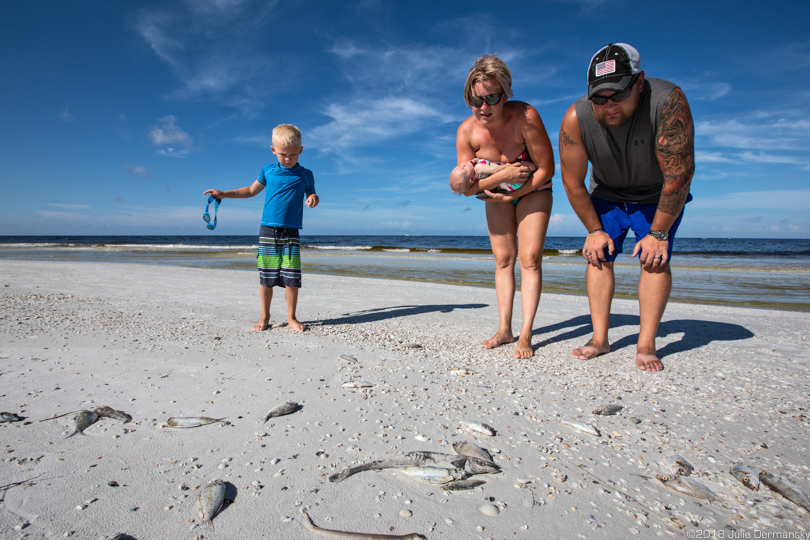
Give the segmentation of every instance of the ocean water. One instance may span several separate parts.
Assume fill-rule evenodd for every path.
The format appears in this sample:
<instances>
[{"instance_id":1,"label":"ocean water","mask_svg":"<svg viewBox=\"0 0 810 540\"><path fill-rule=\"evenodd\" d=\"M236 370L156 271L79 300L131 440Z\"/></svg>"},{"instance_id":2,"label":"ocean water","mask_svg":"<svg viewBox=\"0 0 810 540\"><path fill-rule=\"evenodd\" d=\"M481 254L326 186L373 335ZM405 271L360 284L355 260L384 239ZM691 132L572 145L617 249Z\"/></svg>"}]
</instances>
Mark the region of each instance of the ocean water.
<instances>
[{"instance_id":1,"label":"ocean water","mask_svg":"<svg viewBox=\"0 0 810 540\"><path fill-rule=\"evenodd\" d=\"M671 266L673 274L672 301L705 304L757 307L810 312L810 240L782 239L710 239L676 238ZM488 238L484 236L301 236L304 281L309 273L433 282L494 288L494 262ZM0 259L105 261L231 269L255 271L256 236L201 235L197 236L126 236L0 237ZM581 255L583 237L547 237L543 260L543 291L579 295L585 295L585 263ZM631 259L634 240L628 238L615 265L617 298L635 298L639 272L637 259ZM516 279L519 286L520 277L517 269Z\"/></svg>"}]
</instances>

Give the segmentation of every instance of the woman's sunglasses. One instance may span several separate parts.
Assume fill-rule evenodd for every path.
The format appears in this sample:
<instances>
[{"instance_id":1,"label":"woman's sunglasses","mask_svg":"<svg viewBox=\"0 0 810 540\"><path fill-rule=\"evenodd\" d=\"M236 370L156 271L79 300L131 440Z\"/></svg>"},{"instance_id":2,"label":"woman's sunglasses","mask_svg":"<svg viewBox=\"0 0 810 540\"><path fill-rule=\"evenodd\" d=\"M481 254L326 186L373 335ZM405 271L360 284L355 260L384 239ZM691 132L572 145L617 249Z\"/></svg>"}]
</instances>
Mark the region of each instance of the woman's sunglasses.
<instances>
[{"instance_id":1,"label":"woman's sunglasses","mask_svg":"<svg viewBox=\"0 0 810 540\"><path fill-rule=\"evenodd\" d=\"M631 82L628 86L628 88L622 92L614 94L610 96L601 96L595 95L589 98L593 102L598 105L605 105L609 99L610 100L615 102L619 102L623 101L629 97L635 87L636 81L638 77L637 75Z\"/></svg>"},{"instance_id":2,"label":"woman's sunglasses","mask_svg":"<svg viewBox=\"0 0 810 540\"><path fill-rule=\"evenodd\" d=\"M473 95L470 96L469 99L473 107L481 107L485 101L490 107L496 105L502 100L503 93L494 93L486 96L482 99Z\"/></svg>"}]
</instances>

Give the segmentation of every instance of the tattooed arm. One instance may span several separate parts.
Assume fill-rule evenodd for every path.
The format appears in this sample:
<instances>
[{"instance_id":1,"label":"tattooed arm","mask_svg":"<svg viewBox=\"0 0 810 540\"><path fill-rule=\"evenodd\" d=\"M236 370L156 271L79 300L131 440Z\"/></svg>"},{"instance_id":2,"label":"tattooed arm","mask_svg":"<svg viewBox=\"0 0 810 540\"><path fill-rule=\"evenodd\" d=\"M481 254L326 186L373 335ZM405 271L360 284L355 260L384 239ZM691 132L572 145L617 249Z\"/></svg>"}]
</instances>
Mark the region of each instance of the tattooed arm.
<instances>
[{"instance_id":1,"label":"tattooed arm","mask_svg":"<svg viewBox=\"0 0 810 540\"><path fill-rule=\"evenodd\" d=\"M690 108L685 96L680 88L675 88L668 97L663 109L656 136L655 152L664 177L664 186L659 202L658 211L673 217L668 220L670 225L680 213L687 198L695 167L694 162L694 127Z\"/></svg>"},{"instance_id":2,"label":"tattooed arm","mask_svg":"<svg viewBox=\"0 0 810 540\"><path fill-rule=\"evenodd\" d=\"M588 169L588 156L583 143L575 107L573 104L565 114L560 128L558 148L560 157L561 172L563 184L570 203L585 227L589 231L597 231L602 229L601 221L595 210L585 183ZM601 268L601 263L605 260L604 253L606 247L611 255L615 248L612 240L608 234L601 232L587 235L583 250L583 256L596 267Z\"/></svg>"},{"instance_id":3,"label":"tattooed arm","mask_svg":"<svg viewBox=\"0 0 810 540\"><path fill-rule=\"evenodd\" d=\"M652 223L651 231L669 231L683 208L688 195L695 168L694 161L694 127L690 108L685 96L680 88L675 88L669 95L663 108L656 135L655 153L664 177L664 183L657 210ZM633 257L640 251L652 257L654 253L662 256L661 265L667 263L666 242L659 242L648 235L635 245ZM646 256L641 255L642 263Z\"/></svg>"}]
</instances>

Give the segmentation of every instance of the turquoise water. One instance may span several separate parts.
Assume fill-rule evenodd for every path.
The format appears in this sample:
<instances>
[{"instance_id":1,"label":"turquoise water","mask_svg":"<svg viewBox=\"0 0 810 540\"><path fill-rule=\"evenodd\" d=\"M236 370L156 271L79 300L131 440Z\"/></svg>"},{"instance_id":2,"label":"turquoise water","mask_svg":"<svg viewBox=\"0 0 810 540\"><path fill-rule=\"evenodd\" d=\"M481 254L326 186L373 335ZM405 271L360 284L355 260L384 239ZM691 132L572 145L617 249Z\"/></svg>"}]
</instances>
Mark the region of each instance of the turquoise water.
<instances>
[{"instance_id":1,"label":"turquoise water","mask_svg":"<svg viewBox=\"0 0 810 540\"><path fill-rule=\"evenodd\" d=\"M736 239L680 239L676 240L672 263L673 279L672 300L681 302L810 311L810 240ZM305 236L301 238L303 271L309 273L433 282L494 288L494 262L487 237L391 236ZM101 261L235 269L255 272L256 237L207 235L172 237L0 237L0 259ZM582 237L548 237L543 260L543 283L545 292L585 295L585 264L581 255ZM615 265L617 298L635 298L639 270L636 260L629 258L634 241L628 240Z\"/></svg>"}]
</instances>

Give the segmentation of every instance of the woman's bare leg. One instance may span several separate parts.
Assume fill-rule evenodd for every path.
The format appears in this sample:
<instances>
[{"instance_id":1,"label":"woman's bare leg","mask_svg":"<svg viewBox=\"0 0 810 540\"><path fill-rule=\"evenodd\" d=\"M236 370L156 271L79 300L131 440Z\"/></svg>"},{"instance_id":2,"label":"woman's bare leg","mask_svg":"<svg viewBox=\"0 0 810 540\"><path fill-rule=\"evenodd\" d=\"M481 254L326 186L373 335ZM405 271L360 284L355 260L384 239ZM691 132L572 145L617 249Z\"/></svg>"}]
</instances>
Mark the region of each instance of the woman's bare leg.
<instances>
[{"instance_id":1,"label":"woman's bare leg","mask_svg":"<svg viewBox=\"0 0 810 540\"><path fill-rule=\"evenodd\" d=\"M511 325L515 286L514 266L517 258L517 234L515 205L508 203L486 202L486 209L487 225L492 249L496 264L495 281L499 318L499 328L495 335L491 338L482 342L483 348L490 349L514 341Z\"/></svg>"},{"instance_id":2,"label":"woman's bare leg","mask_svg":"<svg viewBox=\"0 0 810 540\"><path fill-rule=\"evenodd\" d=\"M540 300L542 285L542 261L544 245L552 208L552 195L549 190L530 193L522 197L517 206L516 212L518 239L518 254L521 271L521 294L522 324L515 353L515 358L528 358L534 355L531 342L534 321Z\"/></svg>"}]
</instances>

